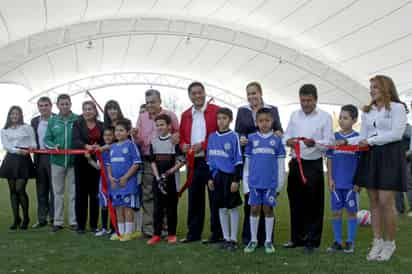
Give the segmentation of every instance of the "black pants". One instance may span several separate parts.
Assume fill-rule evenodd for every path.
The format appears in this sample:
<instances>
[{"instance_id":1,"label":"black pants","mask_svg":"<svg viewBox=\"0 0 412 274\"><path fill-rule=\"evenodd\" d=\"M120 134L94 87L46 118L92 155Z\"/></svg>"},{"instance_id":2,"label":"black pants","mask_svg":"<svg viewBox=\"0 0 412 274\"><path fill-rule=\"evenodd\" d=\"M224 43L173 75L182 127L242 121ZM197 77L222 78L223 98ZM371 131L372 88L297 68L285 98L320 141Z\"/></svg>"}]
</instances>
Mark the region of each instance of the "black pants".
<instances>
[{"instance_id":1,"label":"black pants","mask_svg":"<svg viewBox=\"0 0 412 274\"><path fill-rule=\"evenodd\" d=\"M176 235L177 219L177 208L178 198L176 188L175 175L173 174L167 177L167 195L163 194L159 189L158 184L156 180L154 180L152 188L153 189L154 199L153 223L154 235L160 236L163 229L164 219L165 215L166 215L168 231L168 235Z\"/></svg>"},{"instance_id":2,"label":"black pants","mask_svg":"<svg viewBox=\"0 0 412 274\"><path fill-rule=\"evenodd\" d=\"M54 199L52 186L51 179L51 171L50 160L49 155L44 155L40 154L36 156L36 187L38 206L37 204L38 223L47 223L47 217L49 217L50 222L52 222L54 213Z\"/></svg>"},{"instance_id":3,"label":"black pants","mask_svg":"<svg viewBox=\"0 0 412 274\"><path fill-rule=\"evenodd\" d=\"M86 162L86 161L82 161L75 164L75 179L76 193L75 204L76 218L78 229L85 230L89 208L89 225L92 230L97 229L99 210L98 193L99 175L100 177L100 172Z\"/></svg>"},{"instance_id":4,"label":"black pants","mask_svg":"<svg viewBox=\"0 0 412 274\"><path fill-rule=\"evenodd\" d=\"M188 230L187 239L194 240L199 240L201 237L203 229L205 216L205 190L209 176L209 168L204 158L195 158L195 164L193 180L191 185L188 190L189 201L188 202ZM210 239L222 239L222 233L220 225L218 208L214 206L212 196L213 192L208 189L209 204L210 212L210 226L211 232Z\"/></svg>"},{"instance_id":5,"label":"black pants","mask_svg":"<svg viewBox=\"0 0 412 274\"><path fill-rule=\"evenodd\" d=\"M251 207L249 204L249 193L248 193L244 195L244 219L243 224L242 239L243 243L247 245L250 241L251 240L250 221L250 215ZM258 245L262 246L265 242L266 237L265 230L265 216L262 207L260 214L260 216L258 226L258 234L257 232Z\"/></svg>"},{"instance_id":6,"label":"black pants","mask_svg":"<svg viewBox=\"0 0 412 274\"><path fill-rule=\"evenodd\" d=\"M289 168L288 185L287 189L290 207L291 229L291 241L298 245L306 245L314 247L319 247L320 245L323 225L324 205L324 179L322 159L314 160L302 160L302 164L307 183L303 184L296 159L292 159L289 164Z\"/></svg>"}]
</instances>

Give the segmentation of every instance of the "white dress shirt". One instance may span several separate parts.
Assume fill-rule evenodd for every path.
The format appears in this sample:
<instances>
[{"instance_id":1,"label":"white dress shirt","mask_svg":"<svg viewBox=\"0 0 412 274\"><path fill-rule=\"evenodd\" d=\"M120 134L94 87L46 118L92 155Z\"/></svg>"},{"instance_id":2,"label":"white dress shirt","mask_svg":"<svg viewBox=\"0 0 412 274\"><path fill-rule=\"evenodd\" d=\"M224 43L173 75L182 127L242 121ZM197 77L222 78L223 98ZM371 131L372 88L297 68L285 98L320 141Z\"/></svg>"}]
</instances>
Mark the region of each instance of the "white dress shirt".
<instances>
[{"instance_id":1,"label":"white dress shirt","mask_svg":"<svg viewBox=\"0 0 412 274\"><path fill-rule=\"evenodd\" d=\"M284 137L284 142L291 138L304 137L312 139L318 144L312 147L308 147L300 140L301 158L307 160L315 160L321 158L327 149L319 144L329 145L333 143L334 138L333 133L332 119L331 115L324 111L317 108L311 113L306 115L301 109L292 113ZM291 155L294 159L296 156L294 150L292 150Z\"/></svg>"},{"instance_id":2,"label":"white dress shirt","mask_svg":"<svg viewBox=\"0 0 412 274\"><path fill-rule=\"evenodd\" d=\"M39 148L44 149L45 147L44 142L44 138L46 134L48 124L48 120L46 120L40 119L39 124L37 130L39 144Z\"/></svg>"},{"instance_id":3,"label":"white dress shirt","mask_svg":"<svg viewBox=\"0 0 412 274\"><path fill-rule=\"evenodd\" d=\"M406 127L407 121L406 111L404 106L400 103L390 102L390 111L383 107L379 110L373 105L371 110L367 113L362 113L361 120L361 124L360 139L366 139L370 145L384 145L393 142L401 140Z\"/></svg>"},{"instance_id":4,"label":"white dress shirt","mask_svg":"<svg viewBox=\"0 0 412 274\"><path fill-rule=\"evenodd\" d=\"M192 118L191 139L191 143L192 145L196 144L201 143L205 141L206 135L206 124L205 120L204 113L205 110L207 105L205 104L200 110L196 110L194 106L192 108Z\"/></svg>"},{"instance_id":5,"label":"white dress shirt","mask_svg":"<svg viewBox=\"0 0 412 274\"><path fill-rule=\"evenodd\" d=\"M1 136L2 144L4 148L7 152L12 153L18 154L21 150L15 147L36 148L37 144L36 143L34 131L32 127L26 124L17 126L16 128L9 128L1 130Z\"/></svg>"}]
</instances>

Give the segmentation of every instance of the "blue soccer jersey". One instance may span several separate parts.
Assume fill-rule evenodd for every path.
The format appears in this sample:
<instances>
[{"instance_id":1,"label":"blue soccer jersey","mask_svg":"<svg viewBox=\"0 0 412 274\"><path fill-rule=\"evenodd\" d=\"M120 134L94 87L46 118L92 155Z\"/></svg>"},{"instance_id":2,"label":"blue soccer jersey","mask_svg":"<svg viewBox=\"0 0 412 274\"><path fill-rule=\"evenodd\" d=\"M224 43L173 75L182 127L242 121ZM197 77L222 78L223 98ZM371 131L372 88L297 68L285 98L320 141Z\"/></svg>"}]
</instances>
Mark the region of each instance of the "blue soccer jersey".
<instances>
[{"instance_id":1,"label":"blue soccer jersey","mask_svg":"<svg viewBox=\"0 0 412 274\"><path fill-rule=\"evenodd\" d=\"M241 152L239 138L237 134L231 130L230 131L223 133L216 132L211 135L208 140L207 155L207 162L214 177L219 170L226 173L234 174L236 170L236 166L243 163L242 158L242 154Z\"/></svg>"},{"instance_id":2,"label":"blue soccer jersey","mask_svg":"<svg viewBox=\"0 0 412 274\"><path fill-rule=\"evenodd\" d=\"M359 156L359 152L354 152L334 150L328 150L326 155L332 162L332 177L335 183L335 189L352 189L354 184L354 178L357 167ZM336 140L342 140L352 138L360 135L354 131L348 135L344 135L337 131L334 135Z\"/></svg>"},{"instance_id":3,"label":"blue soccer jersey","mask_svg":"<svg viewBox=\"0 0 412 274\"><path fill-rule=\"evenodd\" d=\"M278 185L278 158L284 158L286 154L282 139L272 133L266 134L264 135L258 132L248 135L248 142L245 148L245 156L249 158L249 179L248 183L250 188L263 189L276 189Z\"/></svg>"},{"instance_id":4,"label":"blue soccer jersey","mask_svg":"<svg viewBox=\"0 0 412 274\"><path fill-rule=\"evenodd\" d=\"M111 146L110 153L110 158L108 163L111 167L112 171L112 176L117 180L119 180L122 176L126 174L131 167L136 164L141 164L141 158L137 148L135 144L129 140L127 140L121 143L116 143ZM126 186L122 187L118 185L113 189L111 189L111 194L114 195L134 194L138 192L137 183L137 173L129 178ZM117 184L120 182L118 181Z\"/></svg>"}]
</instances>

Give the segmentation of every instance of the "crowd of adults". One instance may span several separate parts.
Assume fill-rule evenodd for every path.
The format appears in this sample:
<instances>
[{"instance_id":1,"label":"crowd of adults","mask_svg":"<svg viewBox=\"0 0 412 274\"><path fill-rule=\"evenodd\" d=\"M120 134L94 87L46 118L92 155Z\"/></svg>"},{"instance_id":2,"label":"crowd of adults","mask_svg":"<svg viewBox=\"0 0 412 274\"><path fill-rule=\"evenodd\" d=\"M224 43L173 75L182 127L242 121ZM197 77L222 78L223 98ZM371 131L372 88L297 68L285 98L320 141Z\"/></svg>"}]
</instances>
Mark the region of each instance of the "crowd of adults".
<instances>
[{"instance_id":1,"label":"crowd of adults","mask_svg":"<svg viewBox=\"0 0 412 274\"><path fill-rule=\"evenodd\" d=\"M104 105L103 121L100 121L96 103L92 101L83 102L81 115L76 115L71 110L72 105L70 95L60 94L56 103L58 113L52 113L52 101L47 97L40 97L37 104L40 115L32 119L31 126L24 123L22 109L17 106L11 107L7 115L7 121L1 133L3 147L7 152L0 169L0 177L7 179L10 191L10 201L14 219L10 229L27 229L29 225L29 200L26 191L27 180L36 178L37 200L37 222L31 227L36 228L51 224L53 233L63 229L65 191L68 197L68 226L82 234L86 231L88 218L89 229L95 232L98 228L99 206L98 199L99 171L89 165L87 155L59 155L33 154L33 160L24 148L73 149L84 149L93 150L104 146L103 131L105 127L115 126L117 121L124 117L118 102L111 100ZM332 144L334 140L331 115L317 107L318 97L316 86L309 84L305 85L299 90L300 109L292 113L285 132L282 128L278 108L263 101L263 89L257 81L246 86L247 105L239 107L236 118L235 129L239 136L242 148L248 143L247 136L257 131L256 122L256 112L263 108L269 109L273 116L273 133L282 137L286 146L293 148L299 137L308 137L301 146L302 165L307 182L303 184L295 152L291 149L287 190L290 210L290 241L283 245L287 248L302 246L315 249L320 246L323 224L325 187L324 182L323 157L325 150L320 144ZM412 207L412 187L410 178L406 189L406 176L410 177L410 163L407 171L405 151L409 151L410 127L406 127L407 123L405 107L398 107L400 102L392 80L384 76L377 76L371 80L371 102L363 110L360 144L368 145L371 149L361 157L358 178L359 184L368 190L375 242L383 238L394 241L396 228L395 197L398 210L403 213L403 192L408 190L409 203ZM201 240L205 218L206 189L209 170L205 159L208 136L217 130L216 112L220 107L206 100L207 95L204 85L196 81L188 86L188 95L192 105L181 114L180 125L176 114L162 107L161 93L157 90L151 89L146 91L145 100L131 137L139 147L143 162L141 178L143 208L141 228L145 235L153 234L153 176L149 160L150 144L157 135L154 119L158 114L167 114L172 120L173 142L180 145L184 153L193 148L195 156L193 181L188 190L187 235L181 242L186 243ZM211 204L213 192L207 189L209 199L210 219L210 236L204 243L221 242L222 236L218 210ZM247 244L250 240L250 206L245 202L242 241ZM243 179L244 201L248 201L248 168L244 166ZM260 218L258 237L262 245L265 232L264 218ZM401 149L400 142L402 138L407 147ZM21 206L23 218L18 214Z\"/></svg>"}]
</instances>

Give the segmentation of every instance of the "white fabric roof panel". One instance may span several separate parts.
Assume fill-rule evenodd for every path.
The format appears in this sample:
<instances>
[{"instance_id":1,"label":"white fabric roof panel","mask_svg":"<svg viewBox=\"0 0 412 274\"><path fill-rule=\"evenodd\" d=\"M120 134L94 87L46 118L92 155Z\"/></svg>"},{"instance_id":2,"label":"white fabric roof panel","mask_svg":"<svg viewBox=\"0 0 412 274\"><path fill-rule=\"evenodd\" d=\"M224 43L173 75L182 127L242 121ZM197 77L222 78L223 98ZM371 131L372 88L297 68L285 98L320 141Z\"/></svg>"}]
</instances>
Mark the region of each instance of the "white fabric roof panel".
<instances>
[{"instance_id":1,"label":"white fabric roof panel","mask_svg":"<svg viewBox=\"0 0 412 274\"><path fill-rule=\"evenodd\" d=\"M23 84L37 94L77 79L100 74L126 72L156 72L205 81L237 94L244 96L244 85L253 79L262 82L265 95L282 104L296 103L298 86L308 81L318 84L321 101L331 103L350 103L363 104L368 100L367 87L369 77L376 73L388 74L394 78L401 93L407 97L412 88L411 70L412 66L412 34L409 23L412 10L412 1L400 0L389 1L357 0L330 1L324 0L207 0L154 0L146 1L124 0L29 0L0 0L0 80L4 82L14 82Z\"/></svg>"}]
</instances>

